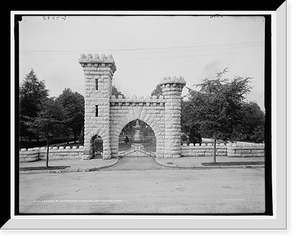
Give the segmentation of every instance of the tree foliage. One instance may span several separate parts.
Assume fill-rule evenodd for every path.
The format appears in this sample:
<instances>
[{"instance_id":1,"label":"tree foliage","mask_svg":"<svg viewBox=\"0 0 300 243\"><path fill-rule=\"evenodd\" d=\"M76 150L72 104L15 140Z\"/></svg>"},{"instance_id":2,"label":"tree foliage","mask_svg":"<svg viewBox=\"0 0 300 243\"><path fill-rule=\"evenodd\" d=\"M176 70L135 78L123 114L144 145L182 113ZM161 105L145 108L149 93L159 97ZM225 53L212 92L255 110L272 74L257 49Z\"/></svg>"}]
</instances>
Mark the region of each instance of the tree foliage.
<instances>
[{"instance_id":1,"label":"tree foliage","mask_svg":"<svg viewBox=\"0 0 300 243\"><path fill-rule=\"evenodd\" d=\"M124 96L124 94L120 91L113 85L112 86L112 95L115 95L117 97L120 95Z\"/></svg>"},{"instance_id":2,"label":"tree foliage","mask_svg":"<svg viewBox=\"0 0 300 243\"><path fill-rule=\"evenodd\" d=\"M66 115L62 106L58 101L51 98L46 98L48 99L44 99L41 105L41 110L40 110L35 118L29 118L29 121L27 123L28 126L30 131L36 134L39 134L45 137L49 136L50 137L61 134L65 130L66 120Z\"/></svg>"},{"instance_id":3,"label":"tree foliage","mask_svg":"<svg viewBox=\"0 0 300 243\"><path fill-rule=\"evenodd\" d=\"M196 126L195 130L205 131L205 135L217 139L228 140L232 139L237 129L242 122L241 109L246 95L251 89L249 85L250 79L249 77L244 78L240 77L235 77L230 81L222 76L228 71L224 68L223 72L217 73L216 79L204 79L202 83L195 85L195 87L200 89L198 90L189 89L189 101L185 107L186 112L183 119L187 121L185 125L192 126Z\"/></svg>"},{"instance_id":4,"label":"tree foliage","mask_svg":"<svg viewBox=\"0 0 300 243\"><path fill-rule=\"evenodd\" d=\"M182 112L182 125L183 131L188 132L191 140L201 140L201 135L204 136L214 138L215 144L217 139L220 139L225 141L232 140L243 137L250 138L252 132L257 131L255 136L259 136L262 134L261 130L258 130L258 126L263 126L264 116L257 105L253 102L249 104L245 102L246 96L251 90L250 83L250 77L243 77L235 76L230 82L227 78L223 78L224 74L228 72L227 67L221 72L216 74L216 79L204 79L201 83L194 85L199 90L189 88L188 101L183 101Z\"/></svg>"},{"instance_id":5,"label":"tree foliage","mask_svg":"<svg viewBox=\"0 0 300 243\"><path fill-rule=\"evenodd\" d=\"M155 89L151 92L151 96L155 96L154 95L158 97L161 95L162 95L162 90L160 85L157 85Z\"/></svg>"},{"instance_id":6,"label":"tree foliage","mask_svg":"<svg viewBox=\"0 0 300 243\"><path fill-rule=\"evenodd\" d=\"M44 81L39 81L33 70L31 70L25 77L20 89L19 96L19 120L20 126L19 130L21 139L25 136L29 137L29 142L34 137L38 139L41 137L45 138L45 134L39 133L39 130L34 128L32 121L39 121L44 114L46 105L50 102L48 97L49 96ZM60 139L73 133L75 142L82 130L84 122L84 98L81 94L74 92L70 89L66 88L59 97L50 99L54 102L55 100L55 106L58 107L58 111L62 111L64 122L63 129L56 128L60 132L50 137L58 138ZM58 123L57 125L62 124L63 123Z\"/></svg>"},{"instance_id":7,"label":"tree foliage","mask_svg":"<svg viewBox=\"0 0 300 243\"><path fill-rule=\"evenodd\" d=\"M62 105L66 118L66 124L70 131L73 133L74 137L74 142L76 142L77 138L77 136L79 136L84 124L84 97L80 94L76 92L73 92L70 88L65 88L62 93L56 100L58 103Z\"/></svg>"},{"instance_id":8,"label":"tree foliage","mask_svg":"<svg viewBox=\"0 0 300 243\"><path fill-rule=\"evenodd\" d=\"M44 99L48 97L48 91L45 86L45 82L42 80L40 82L32 68L31 71L27 74L22 83L20 87L19 94L19 121L20 127L19 131L21 136L29 136L30 140L33 136L33 133L31 133L26 125L28 118L32 118L36 117L38 113L41 109L41 105Z\"/></svg>"},{"instance_id":9,"label":"tree foliage","mask_svg":"<svg viewBox=\"0 0 300 243\"><path fill-rule=\"evenodd\" d=\"M41 106L41 110L40 110L35 118L27 117L28 121L26 123L28 130L35 134L40 135L46 138L47 142L47 154L46 165L48 168L49 139L54 136L59 136L60 134L65 132L67 128L66 123L67 118L63 108L61 104L57 101L53 99L49 98L45 98L42 102Z\"/></svg>"},{"instance_id":10,"label":"tree foliage","mask_svg":"<svg viewBox=\"0 0 300 243\"><path fill-rule=\"evenodd\" d=\"M244 102L241 110L242 116L242 123L240 124L240 128L241 132L237 135L240 140L244 140L258 142L263 142L264 140L264 133L265 115L263 111L260 108L257 103L253 102L248 102L250 103Z\"/></svg>"},{"instance_id":11,"label":"tree foliage","mask_svg":"<svg viewBox=\"0 0 300 243\"><path fill-rule=\"evenodd\" d=\"M187 96L188 99L182 102L182 131L189 134L190 142L194 142L201 143L201 138L204 137L214 138L214 141L220 139L225 141L230 140L250 140L260 142L264 140L264 114L258 105L254 102L249 103L245 101L247 94L251 91L250 82L251 78L235 76L231 80L224 78L224 74L229 71L225 69L221 72L216 74L216 78L212 79L205 78L201 83L194 85L195 89L188 88L189 93Z\"/></svg>"}]
</instances>

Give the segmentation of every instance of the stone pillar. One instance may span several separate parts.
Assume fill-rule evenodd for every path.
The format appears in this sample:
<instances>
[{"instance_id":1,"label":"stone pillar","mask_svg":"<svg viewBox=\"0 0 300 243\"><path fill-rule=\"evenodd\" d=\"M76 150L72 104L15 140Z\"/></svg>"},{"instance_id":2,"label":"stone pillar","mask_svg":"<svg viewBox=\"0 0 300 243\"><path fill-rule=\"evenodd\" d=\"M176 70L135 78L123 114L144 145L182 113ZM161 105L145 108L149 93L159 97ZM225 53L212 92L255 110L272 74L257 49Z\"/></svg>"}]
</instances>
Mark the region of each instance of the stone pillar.
<instances>
[{"instance_id":1,"label":"stone pillar","mask_svg":"<svg viewBox=\"0 0 300 243\"><path fill-rule=\"evenodd\" d=\"M112 78L116 68L114 60L111 55L101 55L95 54L94 57L90 54L86 55L82 54L79 60L79 62L83 68L85 80L85 106L84 143L83 159L89 159L93 157L93 142L92 138L96 135L100 135L103 141L103 159L110 159L111 155L110 136L109 138L110 130L110 98L112 90Z\"/></svg>"},{"instance_id":2,"label":"stone pillar","mask_svg":"<svg viewBox=\"0 0 300 243\"><path fill-rule=\"evenodd\" d=\"M181 94L182 90L186 83L182 77L175 77L171 78L169 77L167 78L163 78L160 83L159 83L162 89L163 95L166 100L165 107L165 146L164 157L171 157L175 158L181 156Z\"/></svg>"}]
</instances>

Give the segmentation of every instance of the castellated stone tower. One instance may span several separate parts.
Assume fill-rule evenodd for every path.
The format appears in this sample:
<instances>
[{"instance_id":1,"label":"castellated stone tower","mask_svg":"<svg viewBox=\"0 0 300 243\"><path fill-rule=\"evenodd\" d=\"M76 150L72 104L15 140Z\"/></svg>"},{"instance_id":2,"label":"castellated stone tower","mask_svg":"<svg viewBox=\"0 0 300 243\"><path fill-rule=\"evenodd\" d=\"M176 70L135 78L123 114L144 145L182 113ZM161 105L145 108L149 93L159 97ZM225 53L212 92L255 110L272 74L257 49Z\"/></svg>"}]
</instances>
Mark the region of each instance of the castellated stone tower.
<instances>
[{"instance_id":1,"label":"castellated stone tower","mask_svg":"<svg viewBox=\"0 0 300 243\"><path fill-rule=\"evenodd\" d=\"M82 54L79 60L78 60L83 68L85 79L85 105L84 146L83 159L90 159L93 155L93 144L91 141L95 135L100 135L103 140L103 159L110 159L111 155L110 136L109 138L110 130L110 100L112 89L112 79L113 75L116 70L116 66L113 58L110 54L108 56L95 54L94 57L90 54L86 55Z\"/></svg>"},{"instance_id":2,"label":"castellated stone tower","mask_svg":"<svg viewBox=\"0 0 300 243\"><path fill-rule=\"evenodd\" d=\"M177 78L176 76L172 78L168 77L162 79L160 83L159 83L162 89L163 95L166 100L165 107L165 133L164 131L165 136L164 138L165 142L164 153L164 157L171 157L175 158L181 156L181 96L182 90L186 83L182 77Z\"/></svg>"},{"instance_id":3,"label":"castellated stone tower","mask_svg":"<svg viewBox=\"0 0 300 243\"><path fill-rule=\"evenodd\" d=\"M119 136L123 128L130 122L138 119L148 124L154 132L156 139L156 157L181 157L181 92L186 83L182 77L164 78L159 82L164 95L159 96L135 97L121 96L116 97L112 95L112 79L113 75L116 70L116 66L112 55L100 55L95 54L94 57L90 54L84 55L83 53L79 59L79 62L83 68L85 80L85 113L84 136L84 144L83 159L91 159L95 154L93 143L95 137L101 136L103 143L103 159L108 159L119 156Z\"/></svg>"}]
</instances>

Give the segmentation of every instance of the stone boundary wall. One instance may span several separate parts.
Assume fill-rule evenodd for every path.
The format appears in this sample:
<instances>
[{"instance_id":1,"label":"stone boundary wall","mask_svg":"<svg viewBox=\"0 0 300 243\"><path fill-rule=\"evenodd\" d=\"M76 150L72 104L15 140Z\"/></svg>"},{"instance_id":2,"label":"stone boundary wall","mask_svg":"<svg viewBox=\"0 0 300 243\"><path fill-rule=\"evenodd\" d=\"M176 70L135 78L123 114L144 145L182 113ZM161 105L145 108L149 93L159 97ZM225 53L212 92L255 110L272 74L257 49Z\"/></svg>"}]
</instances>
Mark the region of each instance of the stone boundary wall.
<instances>
[{"instance_id":1,"label":"stone boundary wall","mask_svg":"<svg viewBox=\"0 0 300 243\"><path fill-rule=\"evenodd\" d=\"M217 144L217 156L240 157L265 157L265 144L252 144L230 143L226 145L222 144ZM82 159L83 150L83 146L77 147L75 146L71 147L67 146L66 148L62 147L49 147L49 160L63 160L74 159L78 160ZM192 157L209 156L213 156L213 144L209 143L202 143L202 145L198 144L185 144L181 146L181 157ZM19 152L19 160L22 164L22 162L33 162L42 159L42 160L46 159L46 147L40 148L21 149ZM133 155L136 156L136 154Z\"/></svg>"},{"instance_id":2,"label":"stone boundary wall","mask_svg":"<svg viewBox=\"0 0 300 243\"><path fill-rule=\"evenodd\" d=\"M65 148L61 146L62 147L50 147L49 150L49 160L61 160L76 159L80 159L82 158L83 150L83 146L78 147L74 146L73 147L67 146ZM46 159L46 149L47 148L44 147L40 148L31 148L27 150L24 148L19 151L19 161L20 163L25 162L33 162L42 159L42 160Z\"/></svg>"},{"instance_id":3,"label":"stone boundary wall","mask_svg":"<svg viewBox=\"0 0 300 243\"><path fill-rule=\"evenodd\" d=\"M230 157L264 157L265 155L265 145L263 144L258 144L240 143L236 143L238 144L232 143L234 144L228 144L227 147L227 156Z\"/></svg>"},{"instance_id":4,"label":"stone boundary wall","mask_svg":"<svg viewBox=\"0 0 300 243\"><path fill-rule=\"evenodd\" d=\"M230 143L226 145L218 144L217 145L217 156L240 157L264 157L265 155L265 145L263 144L240 143ZM185 157L211 156L213 156L213 144L211 143L202 143L202 145L196 144L188 144L190 145L184 144L181 148L182 156Z\"/></svg>"},{"instance_id":5,"label":"stone boundary wall","mask_svg":"<svg viewBox=\"0 0 300 243\"><path fill-rule=\"evenodd\" d=\"M188 144L190 145L184 144L181 148L181 156L184 157L190 157L209 156L213 156L214 146L211 144L209 144L205 143L200 146L199 142L194 145L195 144ZM227 147L228 146L224 145L217 144L217 156L227 156Z\"/></svg>"},{"instance_id":6,"label":"stone boundary wall","mask_svg":"<svg viewBox=\"0 0 300 243\"><path fill-rule=\"evenodd\" d=\"M27 149L21 149L19 152L19 162L33 162L39 160L39 152L40 151L31 149L25 150Z\"/></svg>"}]
</instances>

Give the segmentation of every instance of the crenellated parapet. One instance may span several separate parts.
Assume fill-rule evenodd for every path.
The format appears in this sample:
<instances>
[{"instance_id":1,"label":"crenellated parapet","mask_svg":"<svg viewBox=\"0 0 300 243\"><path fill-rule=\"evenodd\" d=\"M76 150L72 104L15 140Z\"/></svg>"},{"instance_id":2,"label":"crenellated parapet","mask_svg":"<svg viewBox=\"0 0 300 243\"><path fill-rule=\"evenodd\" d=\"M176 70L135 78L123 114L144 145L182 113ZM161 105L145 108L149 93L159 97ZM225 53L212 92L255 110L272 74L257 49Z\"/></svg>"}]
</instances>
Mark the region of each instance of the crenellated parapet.
<instances>
[{"instance_id":1,"label":"crenellated parapet","mask_svg":"<svg viewBox=\"0 0 300 243\"><path fill-rule=\"evenodd\" d=\"M110 105L113 106L164 106L167 101L163 96L158 96L160 97L154 96L148 96L146 97L142 96L138 97L134 95L135 96L130 97L128 96L124 97L121 95L120 94L117 98L113 95L112 94L110 101Z\"/></svg>"},{"instance_id":2,"label":"crenellated parapet","mask_svg":"<svg viewBox=\"0 0 300 243\"><path fill-rule=\"evenodd\" d=\"M107 67L112 69L112 73L116 71L116 67L114 59L112 55L111 54L105 55L103 54L99 56L98 54L94 54L94 56L91 55L93 54L86 54L88 55L82 54L78 60L82 67Z\"/></svg>"},{"instance_id":3,"label":"crenellated parapet","mask_svg":"<svg viewBox=\"0 0 300 243\"><path fill-rule=\"evenodd\" d=\"M164 97L166 95L174 95L181 96L181 93L183 88L186 84L186 82L183 77L177 77L173 76L175 77L165 77L160 81L159 85L161 86Z\"/></svg>"},{"instance_id":4,"label":"crenellated parapet","mask_svg":"<svg viewBox=\"0 0 300 243\"><path fill-rule=\"evenodd\" d=\"M179 77L174 76L172 77L168 76L170 77L166 77L162 78L159 84L161 85L166 84L181 84L186 85L186 82L183 77L179 76Z\"/></svg>"}]
</instances>

